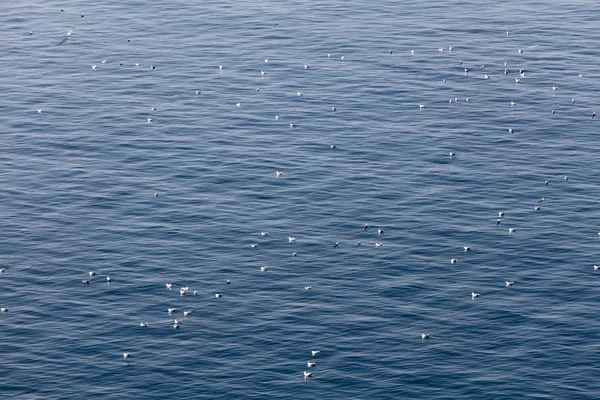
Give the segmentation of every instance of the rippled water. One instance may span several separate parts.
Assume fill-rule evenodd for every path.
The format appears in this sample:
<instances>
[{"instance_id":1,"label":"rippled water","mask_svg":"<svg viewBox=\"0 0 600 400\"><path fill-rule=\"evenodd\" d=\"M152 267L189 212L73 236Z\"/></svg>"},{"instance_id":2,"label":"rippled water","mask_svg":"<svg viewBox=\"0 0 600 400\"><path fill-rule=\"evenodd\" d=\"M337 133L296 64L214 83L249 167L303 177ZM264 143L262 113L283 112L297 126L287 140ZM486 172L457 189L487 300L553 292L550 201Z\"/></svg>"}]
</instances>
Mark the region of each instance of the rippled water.
<instances>
[{"instance_id":1,"label":"rippled water","mask_svg":"<svg viewBox=\"0 0 600 400\"><path fill-rule=\"evenodd\" d=\"M0 197L1 245L0 304L11 311L0 314L0 397L9 399L82 398L398 398L598 398L600 324L597 319L599 244L598 120L591 118L599 99L597 2L448 1L442 2L240 1L105 2L8 1L0 4ZM176 331L170 321L184 310L194 311ZM312 379L302 379L310 360L317 360ZM98 273L88 286L81 285L90 270ZM189 285L189 294L180 298L178 288ZM495 218L502 209L506 214L498 226Z\"/></svg>"}]
</instances>

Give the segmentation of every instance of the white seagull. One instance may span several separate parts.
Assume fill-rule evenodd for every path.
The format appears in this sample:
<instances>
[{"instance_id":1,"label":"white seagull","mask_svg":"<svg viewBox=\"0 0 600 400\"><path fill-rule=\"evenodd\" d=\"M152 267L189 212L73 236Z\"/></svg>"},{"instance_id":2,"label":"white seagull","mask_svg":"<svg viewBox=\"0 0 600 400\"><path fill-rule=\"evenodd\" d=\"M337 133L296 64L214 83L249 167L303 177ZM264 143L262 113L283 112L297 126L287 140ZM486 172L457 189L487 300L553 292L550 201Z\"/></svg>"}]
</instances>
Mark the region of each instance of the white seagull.
<instances>
[{"instance_id":1,"label":"white seagull","mask_svg":"<svg viewBox=\"0 0 600 400\"><path fill-rule=\"evenodd\" d=\"M140 322L140 327L148 327L148 326L147 322Z\"/></svg>"},{"instance_id":2,"label":"white seagull","mask_svg":"<svg viewBox=\"0 0 600 400\"><path fill-rule=\"evenodd\" d=\"M304 371L304 378L305 380L311 377L312 377L312 372L310 372Z\"/></svg>"},{"instance_id":3,"label":"white seagull","mask_svg":"<svg viewBox=\"0 0 600 400\"><path fill-rule=\"evenodd\" d=\"M294 243L296 242L296 238L292 237L288 237L288 242L290 243Z\"/></svg>"},{"instance_id":4,"label":"white seagull","mask_svg":"<svg viewBox=\"0 0 600 400\"><path fill-rule=\"evenodd\" d=\"M464 246L463 248L465 252L467 252L471 250L471 248L467 246Z\"/></svg>"},{"instance_id":5,"label":"white seagull","mask_svg":"<svg viewBox=\"0 0 600 400\"><path fill-rule=\"evenodd\" d=\"M309 361L308 363L307 361L307 366L308 368L315 367L316 367L316 362L313 362Z\"/></svg>"},{"instance_id":6,"label":"white seagull","mask_svg":"<svg viewBox=\"0 0 600 400\"><path fill-rule=\"evenodd\" d=\"M480 294L478 293L473 292L471 293L472 297L473 300L480 297Z\"/></svg>"},{"instance_id":7,"label":"white seagull","mask_svg":"<svg viewBox=\"0 0 600 400\"><path fill-rule=\"evenodd\" d=\"M223 294L221 293L216 293L215 296L215 298L222 298L223 296Z\"/></svg>"},{"instance_id":8,"label":"white seagull","mask_svg":"<svg viewBox=\"0 0 600 400\"><path fill-rule=\"evenodd\" d=\"M9 312L9 309L5 307L1 307L3 308L0 308L0 312Z\"/></svg>"},{"instance_id":9,"label":"white seagull","mask_svg":"<svg viewBox=\"0 0 600 400\"><path fill-rule=\"evenodd\" d=\"M508 230L509 234L513 234L511 233L516 232L516 228L509 228Z\"/></svg>"},{"instance_id":10,"label":"white seagull","mask_svg":"<svg viewBox=\"0 0 600 400\"><path fill-rule=\"evenodd\" d=\"M452 265L453 264L457 263L457 259L456 258L452 258L450 261Z\"/></svg>"},{"instance_id":11,"label":"white seagull","mask_svg":"<svg viewBox=\"0 0 600 400\"><path fill-rule=\"evenodd\" d=\"M260 271L264 272L268 271L268 266L261 266L260 269Z\"/></svg>"},{"instance_id":12,"label":"white seagull","mask_svg":"<svg viewBox=\"0 0 600 400\"><path fill-rule=\"evenodd\" d=\"M170 283L166 283L165 285L168 290L172 290L172 284Z\"/></svg>"},{"instance_id":13,"label":"white seagull","mask_svg":"<svg viewBox=\"0 0 600 400\"><path fill-rule=\"evenodd\" d=\"M124 352L123 354L123 358L126 359L130 357L131 355L131 353L129 352Z\"/></svg>"},{"instance_id":14,"label":"white seagull","mask_svg":"<svg viewBox=\"0 0 600 400\"><path fill-rule=\"evenodd\" d=\"M185 316L189 316L192 312L191 310L186 310L188 311L183 311L183 315Z\"/></svg>"},{"instance_id":15,"label":"white seagull","mask_svg":"<svg viewBox=\"0 0 600 400\"><path fill-rule=\"evenodd\" d=\"M506 287L509 287L513 285L515 283L512 281L506 281L505 283Z\"/></svg>"},{"instance_id":16,"label":"white seagull","mask_svg":"<svg viewBox=\"0 0 600 400\"><path fill-rule=\"evenodd\" d=\"M427 333L422 333L421 336L422 340L426 340L430 338L430 335Z\"/></svg>"},{"instance_id":17,"label":"white seagull","mask_svg":"<svg viewBox=\"0 0 600 400\"><path fill-rule=\"evenodd\" d=\"M311 290L312 290L312 286L305 286L304 289L308 291Z\"/></svg>"},{"instance_id":18,"label":"white seagull","mask_svg":"<svg viewBox=\"0 0 600 400\"><path fill-rule=\"evenodd\" d=\"M276 171L276 177L280 177L283 176L283 172L279 171Z\"/></svg>"},{"instance_id":19,"label":"white seagull","mask_svg":"<svg viewBox=\"0 0 600 400\"><path fill-rule=\"evenodd\" d=\"M172 314L176 312L178 310L175 308L168 308L168 314Z\"/></svg>"},{"instance_id":20,"label":"white seagull","mask_svg":"<svg viewBox=\"0 0 600 400\"><path fill-rule=\"evenodd\" d=\"M261 231L260 234L263 238L264 237L268 236L268 232L266 231Z\"/></svg>"},{"instance_id":21,"label":"white seagull","mask_svg":"<svg viewBox=\"0 0 600 400\"><path fill-rule=\"evenodd\" d=\"M148 124L152 124L153 122L152 118L149 118L148 116L147 120Z\"/></svg>"},{"instance_id":22,"label":"white seagull","mask_svg":"<svg viewBox=\"0 0 600 400\"><path fill-rule=\"evenodd\" d=\"M312 350L311 352L312 356L316 356L320 354L320 350Z\"/></svg>"}]
</instances>

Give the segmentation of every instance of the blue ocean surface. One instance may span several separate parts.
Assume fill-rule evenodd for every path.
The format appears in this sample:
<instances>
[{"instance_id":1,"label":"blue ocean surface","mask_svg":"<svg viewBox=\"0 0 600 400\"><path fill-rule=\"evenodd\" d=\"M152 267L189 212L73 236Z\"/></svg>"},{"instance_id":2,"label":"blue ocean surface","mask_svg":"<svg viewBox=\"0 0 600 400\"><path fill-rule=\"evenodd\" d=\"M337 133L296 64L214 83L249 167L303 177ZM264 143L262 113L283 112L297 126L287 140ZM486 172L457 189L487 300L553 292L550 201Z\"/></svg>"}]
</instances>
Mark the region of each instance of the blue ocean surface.
<instances>
[{"instance_id":1,"label":"blue ocean surface","mask_svg":"<svg viewBox=\"0 0 600 400\"><path fill-rule=\"evenodd\" d=\"M600 268L600 209L599 142L600 112L598 2L588 1L289 1L54 1L8 0L0 3L0 294L0 356L0 399L294 399L596 399L600 397Z\"/></svg>"}]
</instances>

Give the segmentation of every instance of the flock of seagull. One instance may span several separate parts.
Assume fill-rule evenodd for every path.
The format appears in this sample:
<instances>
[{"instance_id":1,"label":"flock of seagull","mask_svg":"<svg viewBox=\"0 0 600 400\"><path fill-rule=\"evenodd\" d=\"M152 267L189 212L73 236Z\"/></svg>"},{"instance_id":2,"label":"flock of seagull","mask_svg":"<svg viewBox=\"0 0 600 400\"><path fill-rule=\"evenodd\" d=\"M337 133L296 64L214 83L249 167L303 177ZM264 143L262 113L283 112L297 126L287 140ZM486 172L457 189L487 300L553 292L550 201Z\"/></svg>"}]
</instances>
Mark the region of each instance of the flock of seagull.
<instances>
[{"instance_id":1,"label":"flock of seagull","mask_svg":"<svg viewBox=\"0 0 600 400\"><path fill-rule=\"evenodd\" d=\"M188 309L182 310L172 307L166 310L169 316L175 317L171 321L173 329L179 329L183 326L184 318L192 316L192 310ZM316 361L312 360L306 363L308 371L303 372L304 380L313 376L311 369L316 367ZM87 287L96 279L97 275L95 271L89 271L88 276L80 282ZM75 34L75 28L65 31L65 36L58 45L62 45ZM526 71L518 68L518 76L514 78L516 83L520 83L526 76ZM500 225L505 219L505 211L499 211L496 221L496 225ZM190 295L190 288L186 286L179 289L179 297ZM439 52L454 52L456 47L450 46L446 48L438 48ZM123 360L129 360L132 356L132 352L122 352ZM422 331L421 338L424 342L430 339L430 334ZM540 198L534 210L538 211L542 210L540 204L544 203L544 198ZM482 297L479 293L471 292L471 299L474 301ZM505 63L503 69L504 77L512 72ZM284 172L277 170L274 177L284 179ZM165 287L168 292L173 290L173 283L165 283ZM503 283L507 288L513 286L515 282L507 280ZM150 325L145 321L141 321L138 325L142 328L146 328ZM517 233L516 227L508 227L508 234ZM450 259L450 264L456 264L460 261L456 256ZM213 294L215 299L222 298L225 294L218 292ZM311 354L314 358L320 354L320 350L311 350ZM463 246L464 255L471 251L470 246ZM106 276L105 280L108 285L113 283L111 276ZM270 267L261 265L260 272L267 272ZM383 228L377 228L377 235L384 236ZM100 60L100 66L106 66L110 63L106 60ZM288 243L296 243L296 238L288 236ZM374 247L383 247L383 241L376 241ZM265 237L270 234L266 231L261 231L259 237ZM253 248L259 248L259 243L253 242L249 245ZM191 290L191 296L199 296L198 290ZM415 55L415 50L411 50L406 52L409 57ZM91 70L98 70L98 64L91 64ZM147 117L147 124L154 124L153 118ZM313 66L304 63L303 67L306 71ZM215 68L221 72L225 69L222 64ZM6 307L1 307L0 312L4 313L10 310ZM426 109L426 104L419 104L418 108L422 110ZM516 101L510 101L510 107L517 107ZM260 70L261 77L267 75L268 71ZM458 98L449 99L449 103L458 102ZM339 248L340 242L335 242L332 248ZM312 290L312 286L307 285L303 288L308 291ZM469 75L469 68L464 67L464 74ZM296 123L289 123L289 128L296 128ZM509 134L513 134L514 130L512 127L507 129ZM270 58L264 58L265 65L270 63ZM231 280L224 280L226 286L231 285ZM6 268L0 268L0 274L6 273ZM199 97L202 92L198 89L194 93ZM367 224L363 228L365 232L371 227ZM135 68L141 68L141 63L135 63ZM488 80L490 75L486 72L483 77ZM552 85L552 91L558 91L558 87ZM280 115L275 113L275 119L280 121ZM450 151L449 156L454 157L457 153ZM480 65L479 70L484 71L486 66ZM594 270L600 270L600 266L593 265ZM149 70L155 70L156 66L150 65ZM303 92L298 91L296 96L303 96ZM518 49L518 54L523 54L523 49ZM332 58L332 54L327 54L327 60ZM36 110L40 114L44 111L40 108ZM335 149L337 145L330 145L330 149ZM298 252L293 252L291 256L296 257ZM345 56L340 56L339 60L345 60ZM235 106L243 107L239 101ZM330 107L331 111L336 111L336 107ZM33 32L29 32L29 37L33 37ZM152 107L152 111L157 111L157 107ZM580 78L584 78L584 74L579 74ZM392 55L393 51L389 50L388 54ZM569 179L565 175L564 182ZM158 198L158 192L153 195ZM464 101L469 102L468 96ZM124 62L118 64L123 67ZM356 245L363 245L360 241ZM508 37L510 32L505 32ZM458 65L463 65L462 60ZM556 114L554 109L551 114ZM592 118L596 116L594 111ZM546 186L550 183L545 181ZM260 88L256 88L257 93ZM572 99L573 104L576 99ZM82 13L81 18L85 17Z\"/></svg>"}]
</instances>

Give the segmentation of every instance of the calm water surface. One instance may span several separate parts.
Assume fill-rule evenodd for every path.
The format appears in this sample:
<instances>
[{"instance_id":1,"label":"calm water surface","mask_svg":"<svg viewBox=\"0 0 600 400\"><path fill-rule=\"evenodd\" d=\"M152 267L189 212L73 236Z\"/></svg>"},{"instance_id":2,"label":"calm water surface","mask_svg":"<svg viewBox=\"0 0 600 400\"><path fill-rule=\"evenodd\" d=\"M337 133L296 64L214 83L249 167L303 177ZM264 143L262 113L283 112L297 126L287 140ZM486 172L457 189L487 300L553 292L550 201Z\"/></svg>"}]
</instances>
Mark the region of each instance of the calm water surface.
<instances>
[{"instance_id":1,"label":"calm water surface","mask_svg":"<svg viewBox=\"0 0 600 400\"><path fill-rule=\"evenodd\" d=\"M472 398L595 399L600 395L599 301L600 227L598 159L599 95L598 53L600 4L589 1L449 1L445 2L243 1L102 1L40 2L11 0L0 3L0 252L0 306L11 310L0 314L0 398L12 399L317 398L325 399ZM176 331L171 325L184 309L193 311ZM311 379L302 378L311 360L318 362ZM88 286L81 285L90 270L98 273ZM179 287L190 287L188 295L179 297Z\"/></svg>"}]
</instances>

